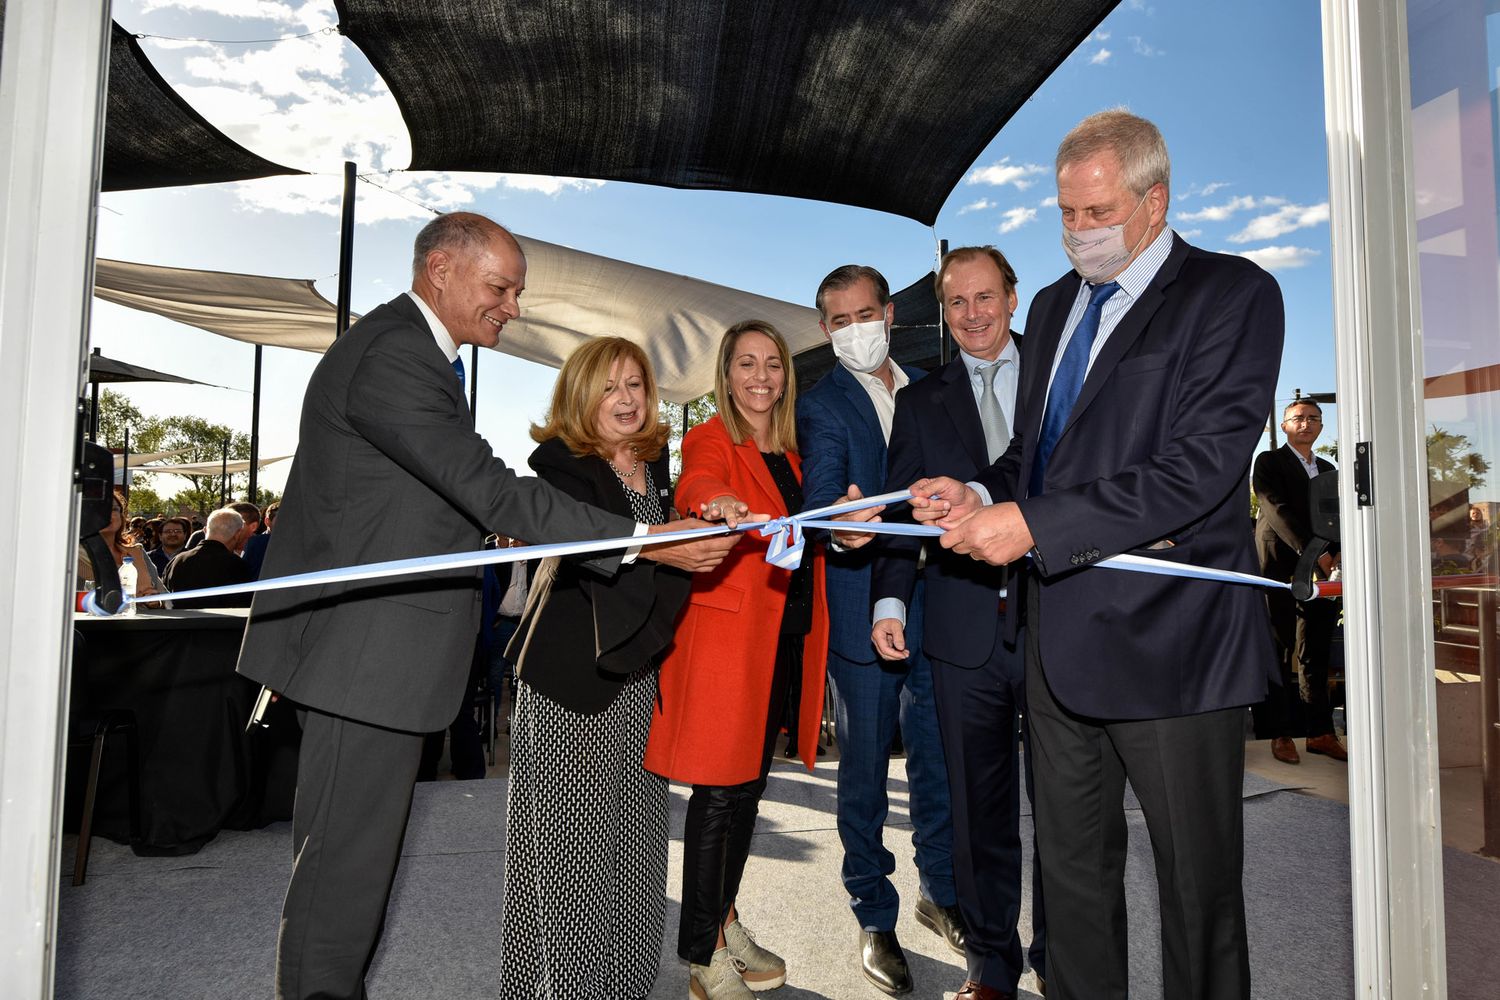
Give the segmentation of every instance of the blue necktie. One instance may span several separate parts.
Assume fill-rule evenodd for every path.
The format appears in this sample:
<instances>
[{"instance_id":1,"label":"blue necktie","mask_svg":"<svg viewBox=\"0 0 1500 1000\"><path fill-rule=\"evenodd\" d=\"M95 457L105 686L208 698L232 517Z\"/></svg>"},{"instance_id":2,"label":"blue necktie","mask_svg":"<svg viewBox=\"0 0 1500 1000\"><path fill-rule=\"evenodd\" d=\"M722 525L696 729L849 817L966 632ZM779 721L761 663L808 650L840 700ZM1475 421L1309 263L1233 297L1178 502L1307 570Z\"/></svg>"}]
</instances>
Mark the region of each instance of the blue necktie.
<instances>
[{"instance_id":1,"label":"blue necktie","mask_svg":"<svg viewBox=\"0 0 1500 1000\"><path fill-rule=\"evenodd\" d=\"M466 385L465 369L461 357L456 357L452 362L452 366L458 378L461 387L461 391L465 389Z\"/></svg>"},{"instance_id":2,"label":"blue necktie","mask_svg":"<svg viewBox=\"0 0 1500 1000\"><path fill-rule=\"evenodd\" d=\"M1029 496L1042 495L1046 465L1062 434L1085 379L1092 347L1098 333L1104 303L1120 288L1119 284L1112 281L1093 287L1088 305L1065 350L1052 381L1044 415L1029 485Z\"/></svg>"}]
</instances>

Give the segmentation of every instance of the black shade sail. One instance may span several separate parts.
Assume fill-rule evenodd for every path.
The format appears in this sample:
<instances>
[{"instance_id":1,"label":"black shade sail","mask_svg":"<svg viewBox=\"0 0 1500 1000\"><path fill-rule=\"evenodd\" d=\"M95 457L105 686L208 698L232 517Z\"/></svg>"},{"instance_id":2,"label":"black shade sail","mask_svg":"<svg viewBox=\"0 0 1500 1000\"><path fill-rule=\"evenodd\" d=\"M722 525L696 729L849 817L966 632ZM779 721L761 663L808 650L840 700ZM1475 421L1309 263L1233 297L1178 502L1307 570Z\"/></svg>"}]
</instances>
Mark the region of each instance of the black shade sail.
<instances>
[{"instance_id":1,"label":"black shade sail","mask_svg":"<svg viewBox=\"0 0 1500 1000\"><path fill-rule=\"evenodd\" d=\"M202 385L206 384L190 378L170 374L103 356L97 347L89 356L89 372L88 381L96 384L134 382L165 382Z\"/></svg>"},{"instance_id":2,"label":"black shade sail","mask_svg":"<svg viewBox=\"0 0 1500 1000\"><path fill-rule=\"evenodd\" d=\"M113 23L111 45L104 146L102 190L115 191L226 182L302 172L263 159L229 139L194 110L156 71L133 36L119 25Z\"/></svg>"},{"instance_id":3,"label":"black shade sail","mask_svg":"<svg viewBox=\"0 0 1500 1000\"><path fill-rule=\"evenodd\" d=\"M793 196L888 211L931 225L961 175L1020 106L1119 0L638 0L630 3L590 0L336 0L341 31L362 49L393 91L412 137L412 169L488 171L568 176Z\"/></svg>"}]
</instances>

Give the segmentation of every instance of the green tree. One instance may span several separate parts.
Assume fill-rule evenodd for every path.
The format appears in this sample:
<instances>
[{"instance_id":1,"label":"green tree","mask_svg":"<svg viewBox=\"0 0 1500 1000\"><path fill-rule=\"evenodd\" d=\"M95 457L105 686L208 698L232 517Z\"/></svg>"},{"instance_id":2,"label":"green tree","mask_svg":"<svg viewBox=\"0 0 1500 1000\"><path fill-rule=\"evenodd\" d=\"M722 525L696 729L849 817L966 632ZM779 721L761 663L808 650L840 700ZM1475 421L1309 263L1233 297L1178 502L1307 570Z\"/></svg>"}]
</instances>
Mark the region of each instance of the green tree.
<instances>
[{"instance_id":1,"label":"green tree","mask_svg":"<svg viewBox=\"0 0 1500 1000\"><path fill-rule=\"evenodd\" d=\"M718 412L714 396L711 392L688 402L685 406L664 401L659 404L660 418L668 423L671 429L669 444L671 459L671 471L674 482L680 476L682 462L681 445L683 435L691 428L705 422Z\"/></svg>"},{"instance_id":2,"label":"green tree","mask_svg":"<svg viewBox=\"0 0 1500 1000\"><path fill-rule=\"evenodd\" d=\"M97 441L107 448L122 449L125 445L126 430L129 430L129 442L132 453L157 451L162 431L158 418L145 416L125 395L104 387L100 394L99 417Z\"/></svg>"},{"instance_id":3,"label":"green tree","mask_svg":"<svg viewBox=\"0 0 1500 1000\"><path fill-rule=\"evenodd\" d=\"M1443 430L1434 425L1426 438L1427 459L1429 484L1440 483L1473 489L1484 485L1489 467L1488 461L1474 449L1468 436Z\"/></svg>"},{"instance_id":4,"label":"green tree","mask_svg":"<svg viewBox=\"0 0 1500 1000\"><path fill-rule=\"evenodd\" d=\"M151 485L142 481L150 478L148 476L133 476L127 499L127 514L132 517L175 514L175 505L169 506L168 501L161 497Z\"/></svg>"},{"instance_id":5,"label":"green tree","mask_svg":"<svg viewBox=\"0 0 1500 1000\"><path fill-rule=\"evenodd\" d=\"M198 416L173 416L160 420L163 432L159 448L153 450L182 451L172 459L174 464L217 463L224 459L224 443L228 441L228 458L230 462L247 460L251 446L248 435L234 432L228 425L216 424ZM174 505L187 505L203 516L221 505L221 477L216 470L200 475L183 475L190 485L176 493L170 502ZM241 473L230 476L228 491L231 497L245 493L248 488L248 474Z\"/></svg>"}]
</instances>

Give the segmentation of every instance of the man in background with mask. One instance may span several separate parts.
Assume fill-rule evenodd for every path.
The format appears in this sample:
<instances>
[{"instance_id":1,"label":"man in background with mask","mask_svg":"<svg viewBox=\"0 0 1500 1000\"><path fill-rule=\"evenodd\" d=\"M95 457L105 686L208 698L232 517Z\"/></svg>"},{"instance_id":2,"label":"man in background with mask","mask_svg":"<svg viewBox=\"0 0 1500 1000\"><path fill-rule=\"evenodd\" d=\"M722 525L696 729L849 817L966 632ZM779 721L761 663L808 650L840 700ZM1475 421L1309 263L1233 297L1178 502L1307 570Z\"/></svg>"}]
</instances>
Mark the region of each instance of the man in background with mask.
<instances>
[{"instance_id":1,"label":"man in background with mask","mask_svg":"<svg viewBox=\"0 0 1500 1000\"><path fill-rule=\"evenodd\" d=\"M1246 519L1245 479L1273 397L1284 334L1283 304L1276 281L1249 260L1192 248L1167 227L1170 169L1165 143L1153 123L1119 109L1090 116L1066 135L1056 155L1056 176L1064 246L1075 270L1037 294L1027 313L1027 358L1018 389L1014 438L1006 454L968 483L933 478L913 484L917 517L945 527L942 546L997 566L1031 556L1009 592L1026 608L1026 688L1037 795L1035 805L1047 924L1047 987L1050 1000L1121 998L1130 994L1124 877L1128 835L1122 795L1128 777L1149 829L1159 888L1165 1000L1249 1000L1250 974L1242 889L1244 708L1263 699L1277 667L1264 597L1255 587L1092 567L1121 552L1254 574L1259 569Z\"/></svg>"},{"instance_id":2,"label":"man in background with mask","mask_svg":"<svg viewBox=\"0 0 1500 1000\"><path fill-rule=\"evenodd\" d=\"M890 753L898 728L904 747L921 896L915 905L915 918L962 954L966 933L956 900L952 856L952 823L946 770L938 727L930 664L922 651L922 599L914 599L905 634L910 656L903 661L882 661L870 639L870 585L874 546L843 552L835 544L827 554L827 596L830 619L828 674L834 696L840 756L837 786L837 824L844 851L842 878L860 927L860 965L867 980L891 996L912 990L910 972L895 932L900 900L890 878L896 861L881 841L888 806L886 786ZM852 483L867 497L882 492L886 477L886 455L897 394L922 372L900 367L889 358L889 333L894 314L887 282L879 272L867 266L846 265L831 272L818 287L815 306L839 364L798 400L797 422L806 510L836 502Z\"/></svg>"}]
</instances>

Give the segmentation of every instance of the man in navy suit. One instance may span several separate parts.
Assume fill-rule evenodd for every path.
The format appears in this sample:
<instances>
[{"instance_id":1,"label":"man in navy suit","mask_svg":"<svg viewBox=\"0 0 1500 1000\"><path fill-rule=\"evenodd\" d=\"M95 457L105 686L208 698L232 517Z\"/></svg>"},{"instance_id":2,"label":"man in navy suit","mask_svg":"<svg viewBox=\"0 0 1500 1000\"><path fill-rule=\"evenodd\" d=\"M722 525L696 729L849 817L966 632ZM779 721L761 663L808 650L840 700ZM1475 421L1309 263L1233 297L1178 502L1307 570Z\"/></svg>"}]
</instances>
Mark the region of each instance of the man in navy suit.
<instances>
[{"instance_id":1,"label":"man in navy suit","mask_svg":"<svg viewBox=\"0 0 1500 1000\"><path fill-rule=\"evenodd\" d=\"M926 554L926 652L930 659L954 816L954 865L958 901L967 929L967 977L955 1000L1014 998L1024 962L1018 926L1023 893L1017 738L1025 706L1024 646L1017 637L1006 638L1005 567L989 566L934 546ZM943 474L964 481L985 469L1009 447L1021 358L1019 337L1011 333L1010 322L1017 305L1015 272L1002 253L992 247L963 247L944 256L935 287L960 355L898 398L889 448L887 490L900 489L919 479ZM908 657L905 620L912 603L920 546L918 540L884 535L873 570L874 623L871 639L884 659L899 661ZM1031 963L1040 980L1045 974L1045 937L1038 878L1033 877Z\"/></svg>"},{"instance_id":2,"label":"man in navy suit","mask_svg":"<svg viewBox=\"0 0 1500 1000\"><path fill-rule=\"evenodd\" d=\"M891 748L898 729L906 750L911 819L921 893L915 917L962 953L965 934L953 883L952 824L943 749L938 732L930 665L921 650L921 602L916 602L908 631L909 659L885 663L870 642L870 571L873 547L844 552L835 543L827 554L827 597L830 619L828 674L834 696L839 749L837 824L844 850L842 878L860 927L860 964L867 981L892 996L912 990L910 972L895 932L900 897L890 879L896 860L881 842L888 804L886 786ZM897 366L887 355L894 310L885 278L873 268L849 264L832 271L819 286L815 303L839 364L797 401L797 421L806 510L838 501L851 483L867 496L879 493L886 479L886 451L897 396L922 372Z\"/></svg>"},{"instance_id":3,"label":"man in navy suit","mask_svg":"<svg viewBox=\"0 0 1500 1000\"><path fill-rule=\"evenodd\" d=\"M1052 1000L1123 998L1129 993L1124 871L1128 836L1122 797L1127 777L1141 804L1157 864L1165 1000L1245 1000L1251 992L1242 885L1244 708L1263 699L1276 666L1264 598L1255 587L1096 568L1091 564L1120 552L1251 573L1258 568L1246 517L1245 482L1277 378L1284 327L1283 303L1275 280L1248 260L1192 248L1167 228L1170 166L1165 144L1154 124L1122 110L1094 114L1073 129L1058 148L1056 171L1064 246L1075 269L1037 295L1028 313L1028 350L1017 398L1015 436L1004 457L967 484L944 478L914 483L919 518L943 525L943 546L997 566L1031 556L1012 591L1024 591L1028 707L1036 790L1036 823L1046 893L1048 990Z\"/></svg>"}]
</instances>

